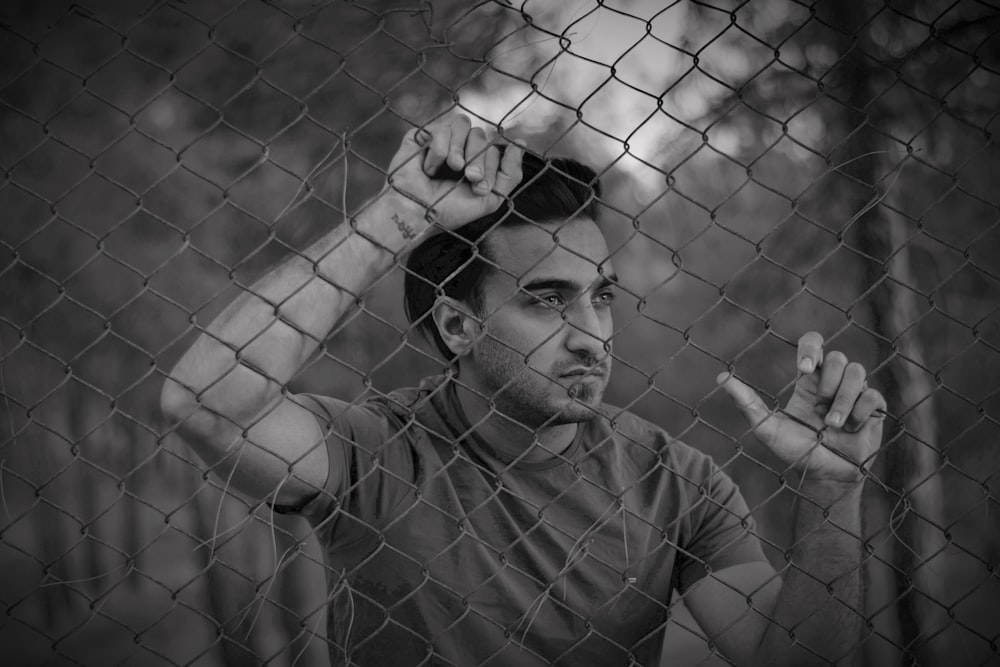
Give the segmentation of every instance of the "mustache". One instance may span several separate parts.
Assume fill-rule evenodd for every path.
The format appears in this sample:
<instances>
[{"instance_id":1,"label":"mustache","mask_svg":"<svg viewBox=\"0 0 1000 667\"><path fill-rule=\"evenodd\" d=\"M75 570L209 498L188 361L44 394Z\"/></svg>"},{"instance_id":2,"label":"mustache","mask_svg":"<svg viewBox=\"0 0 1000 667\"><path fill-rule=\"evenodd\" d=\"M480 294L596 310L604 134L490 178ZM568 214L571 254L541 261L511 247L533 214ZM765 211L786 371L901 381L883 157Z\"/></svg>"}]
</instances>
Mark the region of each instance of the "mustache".
<instances>
[{"instance_id":1,"label":"mustache","mask_svg":"<svg viewBox=\"0 0 1000 667\"><path fill-rule=\"evenodd\" d=\"M602 358L592 357L573 359L560 362L553 368L553 375L561 375L583 369L596 374L607 375L610 370L610 356L606 356Z\"/></svg>"}]
</instances>

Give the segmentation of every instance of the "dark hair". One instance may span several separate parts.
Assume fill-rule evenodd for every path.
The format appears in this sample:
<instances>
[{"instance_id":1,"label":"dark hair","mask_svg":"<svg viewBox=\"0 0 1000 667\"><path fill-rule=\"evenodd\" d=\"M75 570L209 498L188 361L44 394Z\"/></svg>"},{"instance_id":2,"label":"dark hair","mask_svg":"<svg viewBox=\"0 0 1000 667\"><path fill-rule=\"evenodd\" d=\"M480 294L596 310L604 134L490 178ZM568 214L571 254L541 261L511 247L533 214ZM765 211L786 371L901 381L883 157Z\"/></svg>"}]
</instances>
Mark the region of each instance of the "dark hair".
<instances>
[{"instance_id":1,"label":"dark hair","mask_svg":"<svg viewBox=\"0 0 1000 667\"><path fill-rule=\"evenodd\" d=\"M593 169L570 158L553 158L547 159L525 152L522 162L523 179L496 212L473 221L455 230L441 232L428 238L411 251L405 267L404 294L405 311L409 322L425 335L450 362L455 356L442 339L432 318L428 315L440 295L445 295L465 303L479 316L483 307L481 285L493 263L485 240L489 232L501 225L520 225L565 220L582 215L596 220L601 187L599 179Z\"/></svg>"}]
</instances>

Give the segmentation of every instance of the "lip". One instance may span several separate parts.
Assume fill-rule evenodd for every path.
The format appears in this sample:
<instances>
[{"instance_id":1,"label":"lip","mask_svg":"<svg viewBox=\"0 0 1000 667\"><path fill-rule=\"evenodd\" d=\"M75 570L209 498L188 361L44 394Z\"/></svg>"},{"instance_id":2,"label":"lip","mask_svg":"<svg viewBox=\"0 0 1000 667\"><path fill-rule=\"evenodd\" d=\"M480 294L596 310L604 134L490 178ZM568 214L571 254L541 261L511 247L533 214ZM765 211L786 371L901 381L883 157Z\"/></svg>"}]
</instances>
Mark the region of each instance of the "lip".
<instances>
[{"instance_id":1,"label":"lip","mask_svg":"<svg viewBox=\"0 0 1000 667\"><path fill-rule=\"evenodd\" d=\"M578 368L561 374L561 377L573 378L592 377L604 377L606 374L606 370L599 368Z\"/></svg>"}]
</instances>

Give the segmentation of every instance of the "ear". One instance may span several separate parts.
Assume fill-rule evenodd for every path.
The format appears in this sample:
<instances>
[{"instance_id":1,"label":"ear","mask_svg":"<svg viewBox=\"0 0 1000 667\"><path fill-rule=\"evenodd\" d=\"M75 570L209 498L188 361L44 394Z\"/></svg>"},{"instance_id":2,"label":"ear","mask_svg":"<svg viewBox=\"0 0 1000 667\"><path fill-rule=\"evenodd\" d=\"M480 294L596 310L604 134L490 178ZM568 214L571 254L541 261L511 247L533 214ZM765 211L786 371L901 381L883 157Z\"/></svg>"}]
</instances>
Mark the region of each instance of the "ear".
<instances>
[{"instance_id":1,"label":"ear","mask_svg":"<svg viewBox=\"0 0 1000 667\"><path fill-rule=\"evenodd\" d=\"M432 316L438 332L445 344L457 357L461 357L469 351L478 337L477 333L481 325L479 319L475 317L467 305L451 297L439 297L432 310Z\"/></svg>"}]
</instances>

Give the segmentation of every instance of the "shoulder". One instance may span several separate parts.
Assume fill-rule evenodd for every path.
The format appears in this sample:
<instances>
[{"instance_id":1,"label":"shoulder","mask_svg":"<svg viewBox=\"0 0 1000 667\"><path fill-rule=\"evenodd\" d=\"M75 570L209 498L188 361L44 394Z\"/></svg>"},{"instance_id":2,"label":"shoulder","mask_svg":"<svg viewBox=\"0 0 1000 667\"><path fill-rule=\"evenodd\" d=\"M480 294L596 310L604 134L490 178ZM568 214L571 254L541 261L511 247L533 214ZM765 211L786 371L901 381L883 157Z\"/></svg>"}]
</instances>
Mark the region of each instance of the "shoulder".
<instances>
[{"instance_id":1,"label":"shoulder","mask_svg":"<svg viewBox=\"0 0 1000 667\"><path fill-rule=\"evenodd\" d=\"M422 399L428 392L428 387L434 387L436 378L428 378L416 387L401 388L385 393L370 389L353 400L346 400L318 394L299 394L297 398L301 404L312 412L328 432L332 431L341 435L367 431L391 432L401 430L423 403Z\"/></svg>"},{"instance_id":2,"label":"shoulder","mask_svg":"<svg viewBox=\"0 0 1000 667\"><path fill-rule=\"evenodd\" d=\"M350 434L357 432L364 433L376 433L383 438L400 434L402 440L422 441L425 432L433 433L442 429L443 416L439 400L447 380L447 376L431 376L422 380L418 386L400 388L386 393L371 388L354 400L346 401L326 396L307 394L305 400L316 407L313 411L329 433Z\"/></svg>"}]
</instances>

